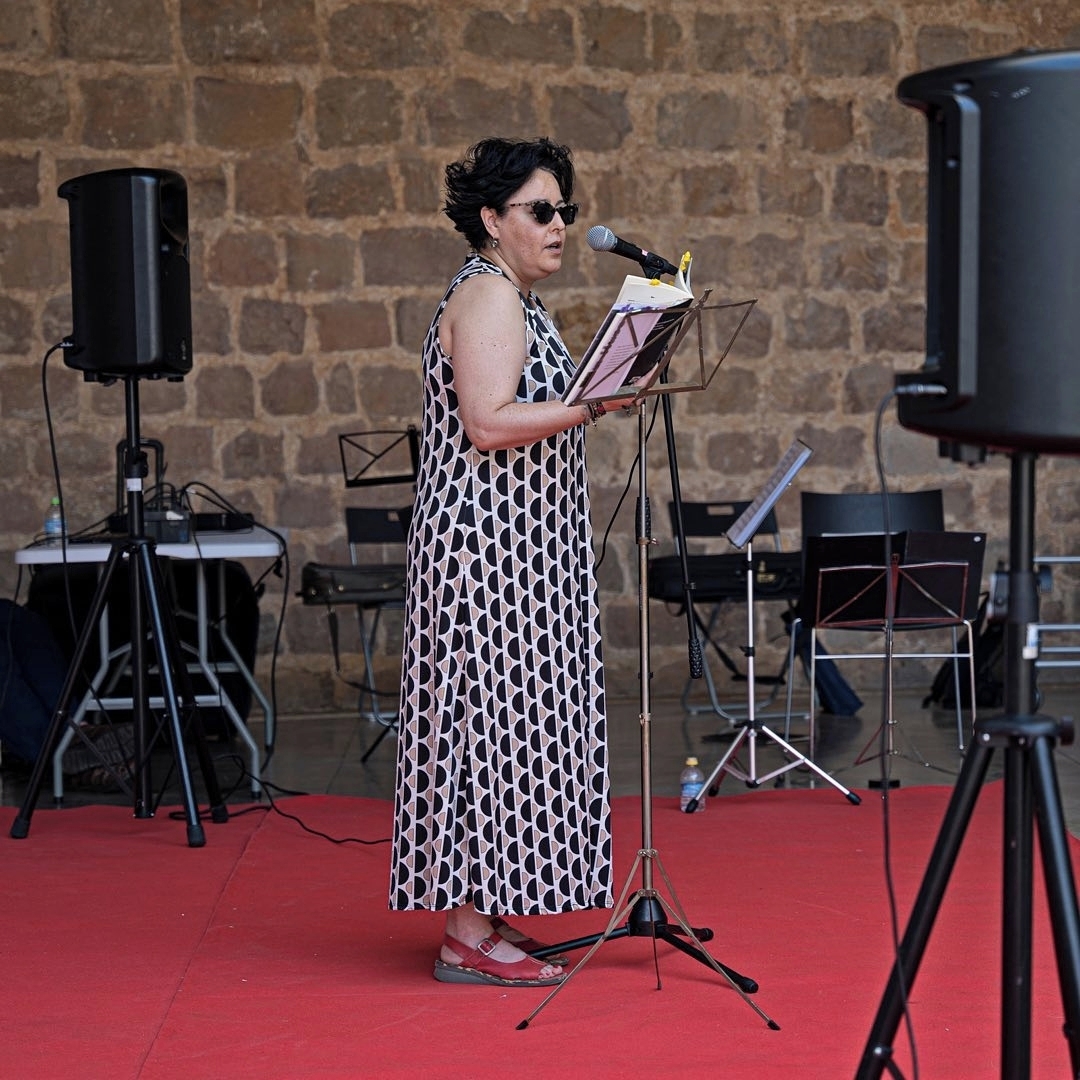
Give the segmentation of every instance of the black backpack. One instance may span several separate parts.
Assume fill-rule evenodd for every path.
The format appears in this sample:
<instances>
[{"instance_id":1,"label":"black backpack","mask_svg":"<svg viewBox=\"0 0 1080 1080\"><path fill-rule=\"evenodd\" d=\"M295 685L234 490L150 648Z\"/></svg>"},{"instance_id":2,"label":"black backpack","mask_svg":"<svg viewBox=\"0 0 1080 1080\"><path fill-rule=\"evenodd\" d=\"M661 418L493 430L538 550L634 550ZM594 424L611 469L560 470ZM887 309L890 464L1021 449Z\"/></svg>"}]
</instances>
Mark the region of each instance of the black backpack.
<instances>
[{"instance_id":1,"label":"black backpack","mask_svg":"<svg viewBox=\"0 0 1080 1080\"><path fill-rule=\"evenodd\" d=\"M1004 699L1004 623L1000 621L987 621L988 596L983 596L972 626L975 635L974 656L976 706L980 709L1001 707ZM937 672L928 694L921 704L925 708L934 703L949 708L956 708L957 694L953 660L945 661ZM969 683L965 671L961 668L960 704L962 708L971 708ZM967 648L967 630L960 642Z\"/></svg>"}]
</instances>

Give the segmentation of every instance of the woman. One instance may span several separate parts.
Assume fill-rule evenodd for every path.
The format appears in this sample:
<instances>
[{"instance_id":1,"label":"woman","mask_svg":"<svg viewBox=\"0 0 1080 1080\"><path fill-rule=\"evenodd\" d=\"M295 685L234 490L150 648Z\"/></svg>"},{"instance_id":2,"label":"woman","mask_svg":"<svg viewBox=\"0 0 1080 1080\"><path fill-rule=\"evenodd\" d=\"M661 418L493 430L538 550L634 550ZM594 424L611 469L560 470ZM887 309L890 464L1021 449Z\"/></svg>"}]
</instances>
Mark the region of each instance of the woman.
<instances>
[{"instance_id":1,"label":"woman","mask_svg":"<svg viewBox=\"0 0 1080 1080\"><path fill-rule=\"evenodd\" d=\"M611 847L602 661L582 427L604 413L603 407L567 406L560 399L575 365L532 287L561 268L566 228L576 218L570 152L547 139L516 141L491 138L446 168L446 212L472 248L435 314L425 342L422 453L410 541L390 908L447 911L445 937L434 971L439 981L517 986L552 985L562 980L565 958L535 959L524 950L544 947L505 923L500 916L551 913L611 905Z\"/></svg>"}]
</instances>

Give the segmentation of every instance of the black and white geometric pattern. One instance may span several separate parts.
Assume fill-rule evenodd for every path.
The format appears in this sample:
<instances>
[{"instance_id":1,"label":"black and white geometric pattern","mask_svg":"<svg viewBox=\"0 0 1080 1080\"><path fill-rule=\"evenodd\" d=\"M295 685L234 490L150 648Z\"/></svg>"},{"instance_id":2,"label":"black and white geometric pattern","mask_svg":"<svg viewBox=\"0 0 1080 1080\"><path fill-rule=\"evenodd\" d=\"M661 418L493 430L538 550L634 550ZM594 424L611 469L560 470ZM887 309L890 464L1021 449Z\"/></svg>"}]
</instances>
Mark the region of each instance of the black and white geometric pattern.
<instances>
[{"instance_id":1,"label":"black and white geometric pattern","mask_svg":"<svg viewBox=\"0 0 1080 1080\"><path fill-rule=\"evenodd\" d=\"M611 906L611 844L603 672L582 425L523 448L483 452L470 445L459 419L451 361L442 351L438 336L439 319L454 288L474 274L503 272L491 262L472 254L452 282L429 329L423 352L424 399L421 464L411 528L390 896L390 908L446 910L471 902L483 913L527 915ZM560 398L574 364L539 300L522 298L529 347L516 400L524 402Z\"/></svg>"}]
</instances>

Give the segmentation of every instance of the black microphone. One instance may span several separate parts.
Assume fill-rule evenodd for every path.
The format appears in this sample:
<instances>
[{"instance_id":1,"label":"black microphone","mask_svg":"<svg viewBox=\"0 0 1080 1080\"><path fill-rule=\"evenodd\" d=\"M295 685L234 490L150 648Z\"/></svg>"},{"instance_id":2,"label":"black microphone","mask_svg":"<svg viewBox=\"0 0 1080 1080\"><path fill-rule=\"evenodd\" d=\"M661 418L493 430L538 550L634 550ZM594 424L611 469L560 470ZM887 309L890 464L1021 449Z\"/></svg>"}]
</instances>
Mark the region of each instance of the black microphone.
<instances>
[{"instance_id":1,"label":"black microphone","mask_svg":"<svg viewBox=\"0 0 1080 1080\"><path fill-rule=\"evenodd\" d=\"M635 245L616 236L611 229L603 225L595 225L588 230L586 238L588 244L594 251L609 251L637 262L649 276L658 276L662 274L677 275L678 268L660 256L643 250Z\"/></svg>"}]
</instances>

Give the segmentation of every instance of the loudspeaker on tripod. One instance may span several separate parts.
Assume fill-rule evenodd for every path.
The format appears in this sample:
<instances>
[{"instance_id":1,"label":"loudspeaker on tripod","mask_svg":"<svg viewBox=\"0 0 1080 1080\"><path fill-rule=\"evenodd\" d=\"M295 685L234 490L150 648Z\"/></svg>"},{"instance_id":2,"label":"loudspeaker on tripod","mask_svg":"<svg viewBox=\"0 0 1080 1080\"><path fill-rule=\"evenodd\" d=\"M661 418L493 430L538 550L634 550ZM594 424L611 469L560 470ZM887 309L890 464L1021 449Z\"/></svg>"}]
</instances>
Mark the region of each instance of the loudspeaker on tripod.
<instances>
[{"instance_id":1,"label":"loudspeaker on tripod","mask_svg":"<svg viewBox=\"0 0 1080 1080\"><path fill-rule=\"evenodd\" d=\"M180 174L166 170L130 168L101 171L66 180L57 191L69 204L73 322L71 345L64 348L65 365L83 371L87 380L130 376L180 378L192 369L190 281L186 182Z\"/></svg>"}]
</instances>

